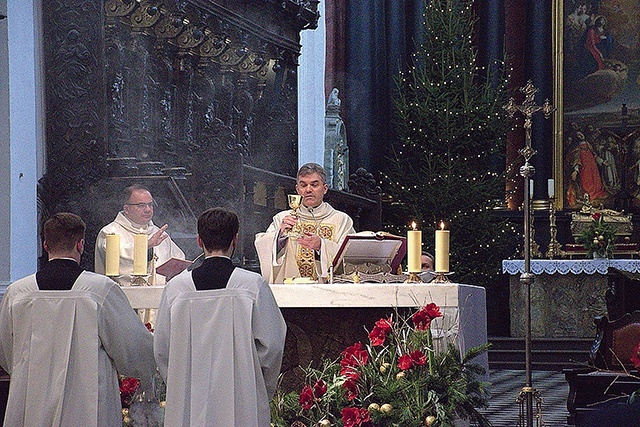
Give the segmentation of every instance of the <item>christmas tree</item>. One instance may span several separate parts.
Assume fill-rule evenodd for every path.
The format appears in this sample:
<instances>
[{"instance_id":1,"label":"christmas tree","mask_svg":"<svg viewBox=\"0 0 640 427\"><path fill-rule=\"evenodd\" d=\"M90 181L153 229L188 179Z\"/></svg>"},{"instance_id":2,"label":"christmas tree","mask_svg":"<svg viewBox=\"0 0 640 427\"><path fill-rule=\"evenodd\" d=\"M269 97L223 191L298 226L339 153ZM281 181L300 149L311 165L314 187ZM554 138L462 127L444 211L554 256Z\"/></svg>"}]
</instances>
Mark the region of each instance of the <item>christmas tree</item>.
<instances>
[{"instance_id":1,"label":"christmas tree","mask_svg":"<svg viewBox=\"0 0 640 427\"><path fill-rule=\"evenodd\" d=\"M383 184L389 197L385 217L396 232L403 233L414 219L423 231L423 247L433 251L434 233L442 220L451 234L451 268L458 283L488 284L495 280L500 272L500 261L514 253L514 243L518 242L512 226L497 219L494 209L505 204L504 155L509 120L503 108L507 101L506 80L502 71L497 75L476 66L476 49L472 41L475 18L472 9L472 0L431 0L425 5L423 42L417 49L410 67L397 78L397 92L394 96L396 138L391 142L388 166L383 175Z\"/></svg>"}]
</instances>

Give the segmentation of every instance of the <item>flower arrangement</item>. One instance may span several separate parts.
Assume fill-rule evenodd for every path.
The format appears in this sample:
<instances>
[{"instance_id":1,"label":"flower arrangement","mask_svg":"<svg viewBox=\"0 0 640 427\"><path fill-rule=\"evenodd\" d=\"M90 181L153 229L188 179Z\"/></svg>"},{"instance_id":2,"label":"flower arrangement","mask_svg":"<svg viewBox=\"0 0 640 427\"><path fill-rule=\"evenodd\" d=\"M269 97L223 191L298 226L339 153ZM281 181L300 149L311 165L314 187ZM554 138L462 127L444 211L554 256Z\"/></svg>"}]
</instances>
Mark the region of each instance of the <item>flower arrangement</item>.
<instances>
[{"instance_id":1,"label":"flower arrangement","mask_svg":"<svg viewBox=\"0 0 640 427\"><path fill-rule=\"evenodd\" d=\"M591 222L588 228L582 231L580 235L576 238L576 242L582 244L587 251L587 257L601 257L606 258L613 257L614 247L615 233L611 225L604 222L604 218L600 212L594 212L591 217Z\"/></svg>"},{"instance_id":2,"label":"flower arrangement","mask_svg":"<svg viewBox=\"0 0 640 427\"><path fill-rule=\"evenodd\" d=\"M369 344L356 343L346 348L337 360L323 360L319 369L305 368L305 384L300 393L292 392L285 394L279 389L271 403L273 427L384 427L453 426L456 419L468 419L480 426L488 426L490 422L476 409L487 405L486 385L477 378L485 372L483 367L469 361L486 350L488 345L472 348L463 358L455 345L449 345L446 351L436 354L433 348L430 326L433 319L442 316L438 306L431 302L406 319L396 313L396 321L392 316L378 320L368 335Z\"/></svg>"}]
</instances>

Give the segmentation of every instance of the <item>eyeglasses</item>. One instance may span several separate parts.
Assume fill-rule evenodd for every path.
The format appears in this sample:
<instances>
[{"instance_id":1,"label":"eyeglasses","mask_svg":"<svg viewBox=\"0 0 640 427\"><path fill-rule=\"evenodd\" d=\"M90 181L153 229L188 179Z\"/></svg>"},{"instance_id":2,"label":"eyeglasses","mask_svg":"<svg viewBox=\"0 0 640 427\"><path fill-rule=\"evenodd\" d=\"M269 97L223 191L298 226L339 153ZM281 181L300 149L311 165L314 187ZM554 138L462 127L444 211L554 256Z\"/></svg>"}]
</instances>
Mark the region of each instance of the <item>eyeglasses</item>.
<instances>
[{"instance_id":1,"label":"eyeglasses","mask_svg":"<svg viewBox=\"0 0 640 427\"><path fill-rule=\"evenodd\" d=\"M138 203L134 204L130 203L125 203L125 205L129 206L133 206L141 210L148 207L149 208L153 209L155 205L155 200L154 202L146 203Z\"/></svg>"}]
</instances>

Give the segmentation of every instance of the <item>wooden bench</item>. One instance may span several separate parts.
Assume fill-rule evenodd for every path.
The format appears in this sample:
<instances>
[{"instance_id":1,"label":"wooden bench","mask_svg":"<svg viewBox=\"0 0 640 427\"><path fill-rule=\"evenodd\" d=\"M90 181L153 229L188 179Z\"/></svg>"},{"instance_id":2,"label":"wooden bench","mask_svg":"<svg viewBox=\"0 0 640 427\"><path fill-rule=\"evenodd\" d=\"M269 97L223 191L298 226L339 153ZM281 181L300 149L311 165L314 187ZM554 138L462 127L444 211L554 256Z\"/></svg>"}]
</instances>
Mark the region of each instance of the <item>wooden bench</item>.
<instances>
[{"instance_id":1,"label":"wooden bench","mask_svg":"<svg viewBox=\"0 0 640 427\"><path fill-rule=\"evenodd\" d=\"M637 310L631 313L627 313L615 320L611 321L605 316L598 316L594 319L597 329L597 335L591 351L589 365L582 368L564 369L565 378L569 384L569 394L567 402L567 408L569 413L567 424L578 426L592 426L594 422L594 417L600 417L599 411L607 412L614 425L630 425L628 424L615 424L621 421L612 415L618 411L638 411L638 405L630 406L626 404L627 397L636 390L640 390L640 376L630 360L635 347L640 341L640 311Z\"/></svg>"}]
</instances>

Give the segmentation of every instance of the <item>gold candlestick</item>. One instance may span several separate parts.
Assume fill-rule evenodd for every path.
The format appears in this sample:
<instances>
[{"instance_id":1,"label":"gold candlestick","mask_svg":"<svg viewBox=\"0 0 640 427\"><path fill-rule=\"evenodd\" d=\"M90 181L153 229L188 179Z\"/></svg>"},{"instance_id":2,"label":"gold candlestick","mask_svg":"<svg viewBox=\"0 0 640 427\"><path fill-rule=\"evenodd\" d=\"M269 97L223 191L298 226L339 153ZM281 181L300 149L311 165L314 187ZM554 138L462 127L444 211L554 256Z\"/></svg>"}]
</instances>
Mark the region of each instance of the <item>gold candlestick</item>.
<instances>
[{"instance_id":1,"label":"gold candlestick","mask_svg":"<svg viewBox=\"0 0 640 427\"><path fill-rule=\"evenodd\" d=\"M551 197L550 200L549 211L550 233L550 239L548 249L546 256L549 259L554 259L554 257L564 257L566 254L566 252L562 250L562 246L557 240L556 210L555 205L555 198Z\"/></svg>"}]
</instances>

